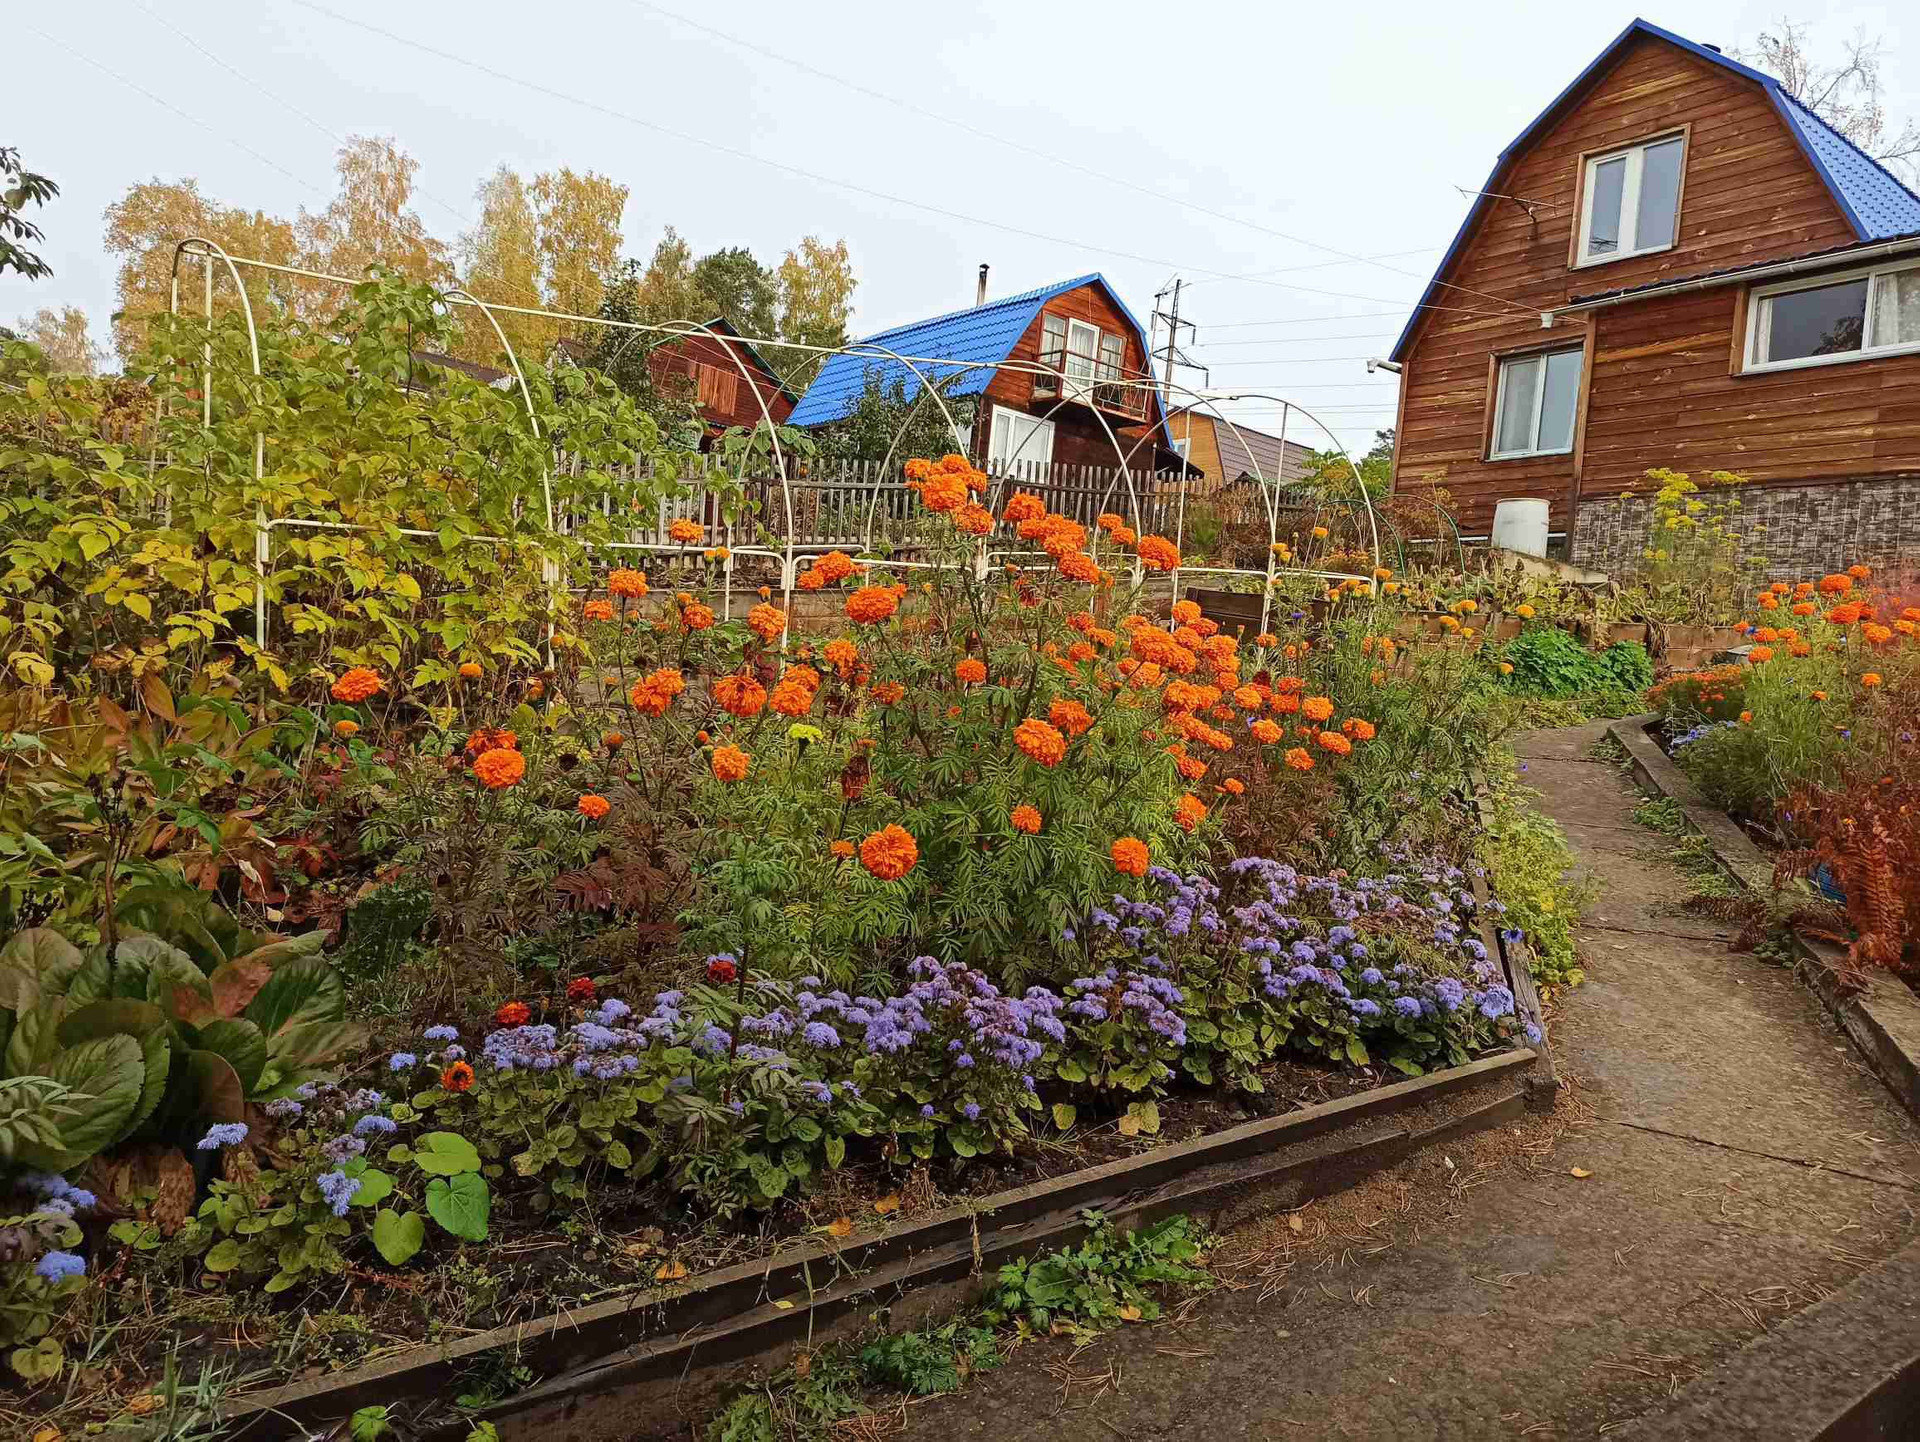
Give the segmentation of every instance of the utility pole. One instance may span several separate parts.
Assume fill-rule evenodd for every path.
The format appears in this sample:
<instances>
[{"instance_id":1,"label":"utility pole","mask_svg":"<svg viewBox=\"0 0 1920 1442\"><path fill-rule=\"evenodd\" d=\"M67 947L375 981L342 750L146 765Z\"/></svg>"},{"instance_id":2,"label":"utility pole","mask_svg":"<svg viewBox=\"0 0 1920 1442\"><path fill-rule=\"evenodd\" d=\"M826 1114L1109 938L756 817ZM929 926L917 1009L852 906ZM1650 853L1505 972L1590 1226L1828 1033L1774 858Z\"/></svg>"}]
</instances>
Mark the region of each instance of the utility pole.
<instances>
[{"instance_id":1,"label":"utility pole","mask_svg":"<svg viewBox=\"0 0 1920 1442\"><path fill-rule=\"evenodd\" d=\"M1151 323L1156 334L1160 321L1166 321L1168 330L1168 338L1164 349L1164 365L1161 376L1164 401L1170 404L1175 368L1178 364L1201 369L1180 351L1178 345L1180 329L1183 323L1180 318L1180 304L1184 281L1177 276L1169 289L1156 294ZM1149 359L1158 359L1163 352L1156 347ZM1172 300L1166 309L1161 309L1161 302L1170 296ZM1191 335L1195 329L1191 323L1186 323L1186 328ZM1173 438L1169 432L1166 438L1170 443Z\"/></svg>"}]
</instances>

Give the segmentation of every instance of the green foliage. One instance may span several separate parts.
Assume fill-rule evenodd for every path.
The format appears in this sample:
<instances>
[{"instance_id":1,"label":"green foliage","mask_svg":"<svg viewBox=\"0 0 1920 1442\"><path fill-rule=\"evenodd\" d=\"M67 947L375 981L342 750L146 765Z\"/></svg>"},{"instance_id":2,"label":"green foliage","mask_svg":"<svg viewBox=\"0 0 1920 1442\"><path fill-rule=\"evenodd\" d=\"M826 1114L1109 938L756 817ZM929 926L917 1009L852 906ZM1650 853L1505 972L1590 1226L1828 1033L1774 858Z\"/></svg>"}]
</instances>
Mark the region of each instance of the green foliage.
<instances>
[{"instance_id":1,"label":"green foliage","mask_svg":"<svg viewBox=\"0 0 1920 1442\"><path fill-rule=\"evenodd\" d=\"M1622 601L1627 613L1670 624L1727 625L1738 618L1753 578L1765 572L1767 559L1749 549L1763 527L1739 528L1735 523L1742 505L1736 490L1747 482L1745 476L1721 470L1709 473L1705 489L1686 473L1660 468L1646 472L1646 481L1656 487L1647 516L1647 539ZM1626 504L1634 493L1624 492L1620 502Z\"/></svg>"},{"instance_id":2,"label":"green foliage","mask_svg":"<svg viewBox=\"0 0 1920 1442\"><path fill-rule=\"evenodd\" d=\"M1501 656L1514 667L1509 682L1516 690L1553 698L1624 695L1630 699L1653 682L1653 665L1644 647L1637 642L1616 642L1600 653L1592 652L1571 633L1556 626L1538 625L1529 627L1505 646Z\"/></svg>"},{"instance_id":3,"label":"green foliage","mask_svg":"<svg viewBox=\"0 0 1920 1442\"><path fill-rule=\"evenodd\" d=\"M0 273L15 271L30 281L52 276L52 269L36 252L26 249L23 242L40 242L45 238L39 226L23 218L26 205L41 207L59 194L59 186L45 176L26 170L20 160L18 151L11 147L0 147Z\"/></svg>"},{"instance_id":4,"label":"green foliage","mask_svg":"<svg viewBox=\"0 0 1920 1442\"><path fill-rule=\"evenodd\" d=\"M1171 1284L1190 1288L1211 1286L1211 1276L1196 1266L1203 1249L1188 1217L1175 1215L1138 1232L1119 1233L1100 1212L1088 1212L1089 1233L1081 1243L1031 1261L1022 1258L1001 1267L987 1313L991 1321L1016 1321L1022 1330L1045 1334L1059 1323L1085 1339L1126 1322L1158 1319L1161 1305L1150 1288Z\"/></svg>"},{"instance_id":5,"label":"green foliage","mask_svg":"<svg viewBox=\"0 0 1920 1442\"><path fill-rule=\"evenodd\" d=\"M1578 985L1584 976L1577 959L1573 928L1594 894L1593 882L1574 878L1575 860L1563 834L1553 820L1529 804L1531 792L1514 781L1511 755L1493 770L1488 796L1492 820L1476 839L1476 849L1495 899L1505 907L1502 925L1524 932L1529 969L1542 992L1556 986Z\"/></svg>"},{"instance_id":6,"label":"green foliage","mask_svg":"<svg viewBox=\"0 0 1920 1442\"><path fill-rule=\"evenodd\" d=\"M894 1389L915 1396L928 1396L957 1390L967 1376L999 1366L1001 1359L992 1329L955 1320L935 1329L890 1335L865 1346L858 1356L864 1378L869 1385Z\"/></svg>"},{"instance_id":7,"label":"green foliage","mask_svg":"<svg viewBox=\"0 0 1920 1442\"><path fill-rule=\"evenodd\" d=\"M883 386L877 374L868 371L861 394L850 402L843 416L817 430L821 453L824 459L879 461L890 455L897 464L911 457L940 457L955 450L955 435L940 407L918 392L909 397L904 378L896 379L891 386ZM944 392L953 385L950 381L934 383L955 423L963 429L973 424L977 404L972 398L947 398Z\"/></svg>"},{"instance_id":8,"label":"green foliage","mask_svg":"<svg viewBox=\"0 0 1920 1442\"><path fill-rule=\"evenodd\" d=\"M24 1214L0 1217L0 1347L11 1347L10 1361L16 1373L31 1383L56 1376L64 1365L64 1352L59 1340L49 1334L67 1299L84 1288L85 1275L67 1276L54 1283L39 1275L35 1265L48 1252L72 1249L81 1241L81 1230L71 1218L55 1212L31 1211Z\"/></svg>"}]
</instances>

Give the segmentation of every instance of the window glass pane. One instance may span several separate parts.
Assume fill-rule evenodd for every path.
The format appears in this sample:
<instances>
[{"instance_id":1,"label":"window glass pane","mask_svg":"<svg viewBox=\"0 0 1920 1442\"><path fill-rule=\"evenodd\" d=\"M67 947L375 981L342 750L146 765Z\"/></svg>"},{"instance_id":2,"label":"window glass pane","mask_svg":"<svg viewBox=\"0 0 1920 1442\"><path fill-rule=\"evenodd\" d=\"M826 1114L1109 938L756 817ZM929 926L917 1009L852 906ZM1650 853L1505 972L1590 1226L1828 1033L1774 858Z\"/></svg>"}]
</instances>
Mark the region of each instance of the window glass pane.
<instances>
[{"instance_id":1,"label":"window glass pane","mask_svg":"<svg viewBox=\"0 0 1920 1442\"><path fill-rule=\"evenodd\" d=\"M1683 139L1676 138L1646 148L1643 161L1634 244L1636 251L1668 246L1674 243L1684 147Z\"/></svg>"},{"instance_id":2,"label":"window glass pane","mask_svg":"<svg viewBox=\"0 0 1920 1442\"><path fill-rule=\"evenodd\" d=\"M1874 281L1874 322L1872 343L1875 347L1920 343L1920 269L1881 274Z\"/></svg>"},{"instance_id":3,"label":"window glass pane","mask_svg":"<svg viewBox=\"0 0 1920 1442\"><path fill-rule=\"evenodd\" d=\"M1043 317L1043 330L1042 353L1043 357L1055 357L1049 363L1058 365L1058 356L1065 350L1066 323L1064 318L1048 314Z\"/></svg>"},{"instance_id":4,"label":"window glass pane","mask_svg":"<svg viewBox=\"0 0 1920 1442\"><path fill-rule=\"evenodd\" d=\"M1588 241L1585 252L1589 257L1618 251L1621 232L1620 215L1627 161L1627 157L1622 156L1595 164L1590 179L1592 195Z\"/></svg>"},{"instance_id":5,"label":"window glass pane","mask_svg":"<svg viewBox=\"0 0 1920 1442\"><path fill-rule=\"evenodd\" d=\"M1582 351L1565 351L1545 357L1546 370L1537 449L1544 452L1571 450L1582 361Z\"/></svg>"},{"instance_id":6,"label":"window glass pane","mask_svg":"<svg viewBox=\"0 0 1920 1442\"><path fill-rule=\"evenodd\" d=\"M1503 364L1499 414L1496 423L1495 450L1499 455L1533 450L1533 424L1541 367L1539 357L1523 359Z\"/></svg>"},{"instance_id":7,"label":"window glass pane","mask_svg":"<svg viewBox=\"0 0 1920 1442\"><path fill-rule=\"evenodd\" d=\"M1775 361L1858 351L1862 346L1868 280L1864 278L1773 296L1768 301L1768 347L1764 360Z\"/></svg>"}]
</instances>

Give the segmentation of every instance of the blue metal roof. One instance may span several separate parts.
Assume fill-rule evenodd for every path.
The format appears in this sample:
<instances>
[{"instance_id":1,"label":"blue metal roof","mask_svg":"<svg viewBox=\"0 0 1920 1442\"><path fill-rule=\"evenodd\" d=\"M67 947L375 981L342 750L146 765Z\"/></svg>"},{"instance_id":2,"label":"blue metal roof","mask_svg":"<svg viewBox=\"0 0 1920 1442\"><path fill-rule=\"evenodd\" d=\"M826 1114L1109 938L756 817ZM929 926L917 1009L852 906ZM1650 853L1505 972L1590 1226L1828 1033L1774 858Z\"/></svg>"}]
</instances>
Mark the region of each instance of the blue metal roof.
<instances>
[{"instance_id":1,"label":"blue metal roof","mask_svg":"<svg viewBox=\"0 0 1920 1442\"><path fill-rule=\"evenodd\" d=\"M1148 347L1144 331L1110 284L1099 273L1090 274L960 311L882 331L853 344L876 347L869 353L831 355L789 418L788 425L806 428L842 419L860 398L870 376L889 394L898 382L909 401L921 390L921 375L936 383L954 377L940 392L951 399L982 393L1047 300L1091 283L1099 283L1132 327L1144 353ZM882 353L881 349L916 359L913 368ZM929 358L933 364L921 364L918 358Z\"/></svg>"},{"instance_id":2,"label":"blue metal roof","mask_svg":"<svg viewBox=\"0 0 1920 1442\"><path fill-rule=\"evenodd\" d=\"M1674 45L1703 60L1729 70L1762 87L1863 243L1920 231L1920 199L1880 165L1790 96L1774 77L1637 17L1502 151L1426 289L1389 355L1400 361L1423 310L1445 288L1440 282L1458 257L1477 219L1491 200L1484 192L1492 191L1511 159L1608 67L1620 49L1638 35L1647 35Z\"/></svg>"}]
</instances>

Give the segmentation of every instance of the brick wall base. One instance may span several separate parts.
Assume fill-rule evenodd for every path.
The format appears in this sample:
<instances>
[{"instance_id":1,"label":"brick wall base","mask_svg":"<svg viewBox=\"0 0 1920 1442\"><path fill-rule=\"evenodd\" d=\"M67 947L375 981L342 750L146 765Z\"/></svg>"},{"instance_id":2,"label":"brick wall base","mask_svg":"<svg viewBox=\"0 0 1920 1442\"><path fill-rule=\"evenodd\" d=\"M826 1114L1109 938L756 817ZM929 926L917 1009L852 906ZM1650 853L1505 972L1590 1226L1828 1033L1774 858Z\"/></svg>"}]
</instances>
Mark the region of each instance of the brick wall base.
<instances>
[{"instance_id":1,"label":"brick wall base","mask_svg":"<svg viewBox=\"0 0 1920 1442\"><path fill-rule=\"evenodd\" d=\"M1755 576L1767 580L1793 580L1841 569L1859 561L1882 568L1897 565L1920 566L1920 476L1899 478L1876 478L1806 486L1751 485L1740 489L1741 506L1730 523L1745 537L1747 554L1765 556L1767 564ZM1648 541L1651 497L1582 501L1571 552L1574 563L1622 577L1634 570Z\"/></svg>"}]
</instances>

